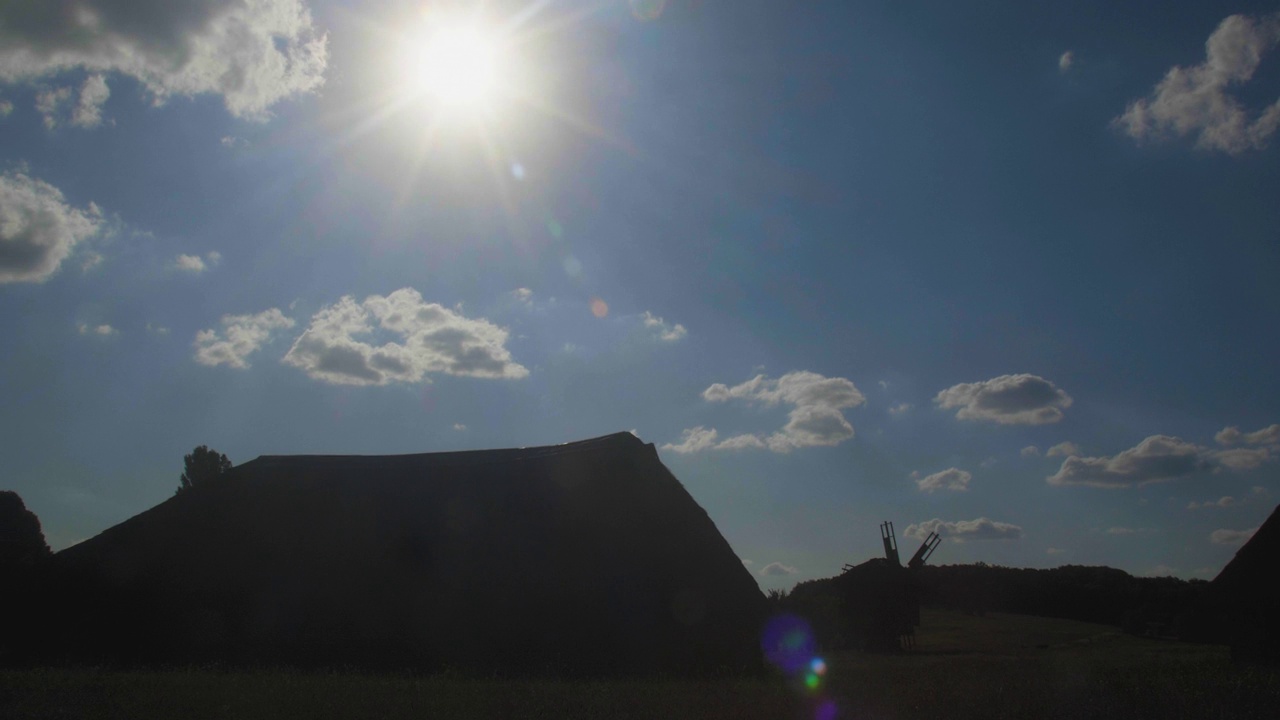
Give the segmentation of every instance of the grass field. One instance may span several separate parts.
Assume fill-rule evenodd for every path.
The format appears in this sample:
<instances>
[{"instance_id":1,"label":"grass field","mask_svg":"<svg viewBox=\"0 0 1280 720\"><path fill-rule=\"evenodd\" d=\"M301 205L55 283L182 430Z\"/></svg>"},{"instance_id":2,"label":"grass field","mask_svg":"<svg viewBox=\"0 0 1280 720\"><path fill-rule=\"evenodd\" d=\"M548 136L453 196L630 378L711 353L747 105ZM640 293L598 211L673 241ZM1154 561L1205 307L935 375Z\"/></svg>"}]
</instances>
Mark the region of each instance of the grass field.
<instances>
[{"instance_id":1,"label":"grass field","mask_svg":"<svg viewBox=\"0 0 1280 720\"><path fill-rule=\"evenodd\" d=\"M88 668L0 671L0 718L309 718L813 718L1126 718L1273 718L1280 707L1280 675L1274 670L1232 666L1224 648L1131 638L1103 625L1005 615L974 617L942 611L926 611L915 652L892 656L840 654L827 658L828 668L816 691L784 678L707 681L659 680L591 681L490 681L455 678L271 671L174 670L159 672L123 672Z\"/></svg>"}]
</instances>

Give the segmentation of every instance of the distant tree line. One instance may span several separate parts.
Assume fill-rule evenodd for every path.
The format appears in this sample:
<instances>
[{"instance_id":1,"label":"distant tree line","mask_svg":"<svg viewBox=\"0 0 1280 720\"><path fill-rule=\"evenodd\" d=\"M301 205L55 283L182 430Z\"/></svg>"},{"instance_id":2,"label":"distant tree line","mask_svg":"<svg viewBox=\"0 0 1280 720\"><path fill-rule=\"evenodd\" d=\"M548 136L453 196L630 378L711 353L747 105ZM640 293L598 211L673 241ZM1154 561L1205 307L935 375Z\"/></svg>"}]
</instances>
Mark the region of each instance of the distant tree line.
<instances>
[{"instance_id":1,"label":"distant tree line","mask_svg":"<svg viewBox=\"0 0 1280 720\"><path fill-rule=\"evenodd\" d=\"M996 612L1068 619L1116 626L1131 634L1196 639L1197 623L1209 598L1210 583L1202 580L1186 580L1170 577L1136 577L1115 568L1070 565L1052 569L1012 568L980 563L964 565L926 566L916 570L914 579L923 605L979 614ZM838 647L858 619L848 617L847 592L840 591L838 577L801 582L788 594L770 598L775 606L806 616L819 636L827 642ZM877 589L868 587L865 592L874 594Z\"/></svg>"}]
</instances>

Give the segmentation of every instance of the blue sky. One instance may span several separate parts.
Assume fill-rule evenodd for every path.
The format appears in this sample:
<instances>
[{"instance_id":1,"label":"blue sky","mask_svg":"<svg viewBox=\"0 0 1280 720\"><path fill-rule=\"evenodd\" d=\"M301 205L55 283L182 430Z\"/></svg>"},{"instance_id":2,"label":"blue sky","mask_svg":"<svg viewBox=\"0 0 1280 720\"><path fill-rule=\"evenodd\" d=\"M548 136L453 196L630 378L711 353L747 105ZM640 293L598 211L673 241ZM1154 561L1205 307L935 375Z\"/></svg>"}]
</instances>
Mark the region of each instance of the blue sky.
<instances>
[{"instance_id":1,"label":"blue sky","mask_svg":"<svg viewBox=\"0 0 1280 720\"><path fill-rule=\"evenodd\" d=\"M186 452L207 443L239 463L267 453L381 454L551 444L631 429L658 450L766 588L824 576L879 552L876 524L893 519L906 551L933 528L947 537L933 560L1037 567L1104 563L1136 573L1211 578L1277 503L1280 418L1279 338L1280 197L1280 7L1264 3L1084 2L1040 8L1021 3L566 0L453 3L269 0L148 3L85 0L0 10L0 370L4 479L40 517L55 549L91 536L171 496Z\"/></svg>"}]
</instances>

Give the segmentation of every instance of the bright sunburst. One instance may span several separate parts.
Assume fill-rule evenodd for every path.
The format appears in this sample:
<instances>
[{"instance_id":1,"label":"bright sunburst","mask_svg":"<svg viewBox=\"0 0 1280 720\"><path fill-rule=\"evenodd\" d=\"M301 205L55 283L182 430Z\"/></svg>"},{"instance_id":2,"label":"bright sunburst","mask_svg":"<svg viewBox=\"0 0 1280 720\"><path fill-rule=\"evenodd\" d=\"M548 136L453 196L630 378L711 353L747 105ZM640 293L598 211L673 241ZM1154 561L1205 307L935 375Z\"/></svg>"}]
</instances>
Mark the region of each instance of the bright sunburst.
<instances>
[{"instance_id":1,"label":"bright sunburst","mask_svg":"<svg viewBox=\"0 0 1280 720\"><path fill-rule=\"evenodd\" d=\"M403 87L413 96L427 96L446 108L457 109L474 108L492 103L503 90L505 67L502 44L494 31L477 21L459 18L436 20L406 38L401 70Z\"/></svg>"}]
</instances>

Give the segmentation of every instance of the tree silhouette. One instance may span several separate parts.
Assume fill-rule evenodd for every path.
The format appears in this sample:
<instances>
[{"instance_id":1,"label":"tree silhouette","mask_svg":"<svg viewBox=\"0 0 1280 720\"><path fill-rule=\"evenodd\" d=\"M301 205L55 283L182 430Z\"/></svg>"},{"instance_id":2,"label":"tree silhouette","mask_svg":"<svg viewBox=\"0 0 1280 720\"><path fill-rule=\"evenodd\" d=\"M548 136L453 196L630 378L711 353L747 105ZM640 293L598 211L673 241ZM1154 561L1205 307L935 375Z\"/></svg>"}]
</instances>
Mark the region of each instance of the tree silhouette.
<instances>
[{"instance_id":1,"label":"tree silhouette","mask_svg":"<svg viewBox=\"0 0 1280 720\"><path fill-rule=\"evenodd\" d=\"M231 469L232 465L227 456L210 449L206 446L202 445L195 448L193 452L184 456L184 471L180 478L180 484L175 494L180 494L184 492L213 480Z\"/></svg>"},{"instance_id":2,"label":"tree silhouette","mask_svg":"<svg viewBox=\"0 0 1280 720\"><path fill-rule=\"evenodd\" d=\"M0 491L0 566L11 565L30 565L50 555L50 550L43 535L40 523L36 515L26 508L19 495L12 491Z\"/></svg>"}]
</instances>

